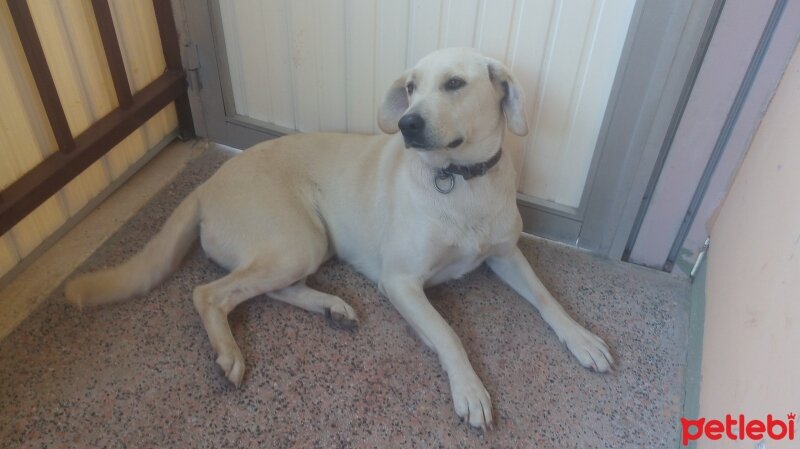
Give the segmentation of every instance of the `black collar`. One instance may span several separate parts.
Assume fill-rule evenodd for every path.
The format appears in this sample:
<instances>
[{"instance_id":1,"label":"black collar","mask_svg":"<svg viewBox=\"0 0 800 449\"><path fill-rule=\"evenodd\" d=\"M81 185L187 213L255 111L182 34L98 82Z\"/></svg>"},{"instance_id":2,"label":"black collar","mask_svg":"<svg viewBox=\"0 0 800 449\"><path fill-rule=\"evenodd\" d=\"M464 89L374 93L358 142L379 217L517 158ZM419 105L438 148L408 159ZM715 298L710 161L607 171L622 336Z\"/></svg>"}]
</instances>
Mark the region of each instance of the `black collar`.
<instances>
[{"instance_id":1,"label":"black collar","mask_svg":"<svg viewBox=\"0 0 800 449\"><path fill-rule=\"evenodd\" d=\"M462 176L464 180L468 180L474 177L485 175L488 171L498 163L502 154L502 149L500 148L491 158L483 162L469 165L459 165L451 164L444 168L439 169L437 175L443 178L448 175L458 175Z\"/></svg>"}]
</instances>

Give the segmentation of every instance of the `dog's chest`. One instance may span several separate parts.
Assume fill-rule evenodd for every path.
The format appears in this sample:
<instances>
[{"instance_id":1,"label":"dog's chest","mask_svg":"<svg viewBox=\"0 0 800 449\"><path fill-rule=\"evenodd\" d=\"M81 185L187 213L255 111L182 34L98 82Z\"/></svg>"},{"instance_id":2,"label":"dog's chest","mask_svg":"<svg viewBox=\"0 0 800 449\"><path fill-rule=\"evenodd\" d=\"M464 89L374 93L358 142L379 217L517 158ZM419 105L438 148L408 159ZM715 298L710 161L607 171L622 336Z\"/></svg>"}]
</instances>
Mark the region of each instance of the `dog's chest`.
<instances>
[{"instance_id":1,"label":"dog's chest","mask_svg":"<svg viewBox=\"0 0 800 449\"><path fill-rule=\"evenodd\" d=\"M442 263L438 264L435 268L430 279L426 284L435 285L453 279L457 279L472 271L480 265L488 256L488 250L480 251L467 250L465 247L448 247L442 257Z\"/></svg>"},{"instance_id":2,"label":"dog's chest","mask_svg":"<svg viewBox=\"0 0 800 449\"><path fill-rule=\"evenodd\" d=\"M455 226L445 231L444 237L440 243L439 250L428 283L432 285L461 277L477 268L487 258L498 252L498 247L507 244L508 241L513 240L513 220L495 216L481 220L474 220L468 225Z\"/></svg>"}]
</instances>

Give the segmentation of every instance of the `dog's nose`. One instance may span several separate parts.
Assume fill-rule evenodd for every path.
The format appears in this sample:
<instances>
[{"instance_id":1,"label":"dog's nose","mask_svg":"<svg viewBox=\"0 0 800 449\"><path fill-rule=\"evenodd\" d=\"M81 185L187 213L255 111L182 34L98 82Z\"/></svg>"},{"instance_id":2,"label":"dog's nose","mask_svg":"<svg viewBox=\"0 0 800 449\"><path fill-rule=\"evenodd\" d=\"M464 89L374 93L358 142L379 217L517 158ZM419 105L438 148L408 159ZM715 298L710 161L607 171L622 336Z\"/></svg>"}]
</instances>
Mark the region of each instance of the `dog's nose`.
<instances>
[{"instance_id":1,"label":"dog's nose","mask_svg":"<svg viewBox=\"0 0 800 449\"><path fill-rule=\"evenodd\" d=\"M399 121L398 125L402 133L406 136L415 136L420 134L424 130L425 126L425 121L420 114L416 113L411 113L403 116Z\"/></svg>"}]
</instances>

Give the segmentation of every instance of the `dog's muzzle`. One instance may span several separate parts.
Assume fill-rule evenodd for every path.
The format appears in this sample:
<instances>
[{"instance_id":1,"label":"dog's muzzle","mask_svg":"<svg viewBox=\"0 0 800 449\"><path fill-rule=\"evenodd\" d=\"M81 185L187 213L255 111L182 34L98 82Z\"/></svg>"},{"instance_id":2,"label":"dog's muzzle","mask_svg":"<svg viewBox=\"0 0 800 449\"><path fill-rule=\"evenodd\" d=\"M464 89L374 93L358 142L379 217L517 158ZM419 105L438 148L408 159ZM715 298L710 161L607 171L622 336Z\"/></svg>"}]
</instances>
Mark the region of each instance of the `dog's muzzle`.
<instances>
[{"instance_id":1,"label":"dog's muzzle","mask_svg":"<svg viewBox=\"0 0 800 449\"><path fill-rule=\"evenodd\" d=\"M406 148L412 148L424 150L430 150L438 148L443 148L445 145L431 141L426 132L426 121L419 113L410 113L401 117L398 123L398 126L404 138ZM464 142L463 138L459 137L446 144L447 148L452 149L459 147Z\"/></svg>"},{"instance_id":2,"label":"dog's muzzle","mask_svg":"<svg viewBox=\"0 0 800 449\"><path fill-rule=\"evenodd\" d=\"M398 123L398 126L404 138L406 148L412 148L428 149L429 147L425 134L426 123L423 117L417 113L410 113L401 117Z\"/></svg>"}]
</instances>

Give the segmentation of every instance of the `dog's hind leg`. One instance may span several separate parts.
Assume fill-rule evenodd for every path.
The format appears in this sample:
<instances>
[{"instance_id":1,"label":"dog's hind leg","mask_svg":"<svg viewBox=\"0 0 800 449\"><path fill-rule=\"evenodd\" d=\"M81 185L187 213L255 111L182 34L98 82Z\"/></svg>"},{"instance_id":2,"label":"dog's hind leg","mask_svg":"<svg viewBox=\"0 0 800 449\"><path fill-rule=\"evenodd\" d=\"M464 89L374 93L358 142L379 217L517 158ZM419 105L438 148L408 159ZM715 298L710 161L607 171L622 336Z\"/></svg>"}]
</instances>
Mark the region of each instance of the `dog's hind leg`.
<instances>
[{"instance_id":1,"label":"dog's hind leg","mask_svg":"<svg viewBox=\"0 0 800 449\"><path fill-rule=\"evenodd\" d=\"M316 270L318 264L308 267L299 266L295 267L283 265L279 259L275 257L274 262L256 262L235 270L219 280L195 288L193 295L194 304L201 318L212 346L217 356L216 361L230 381L237 386L241 384L245 367L243 357L230 329L227 316L236 306L250 298L265 293L286 288Z\"/></svg>"},{"instance_id":2,"label":"dog's hind leg","mask_svg":"<svg viewBox=\"0 0 800 449\"><path fill-rule=\"evenodd\" d=\"M307 286L304 280L283 289L277 291L273 291L268 294L272 298L314 313L324 314L337 324L348 328L353 327L357 324L358 319L356 314L352 307L339 297L319 291Z\"/></svg>"}]
</instances>

